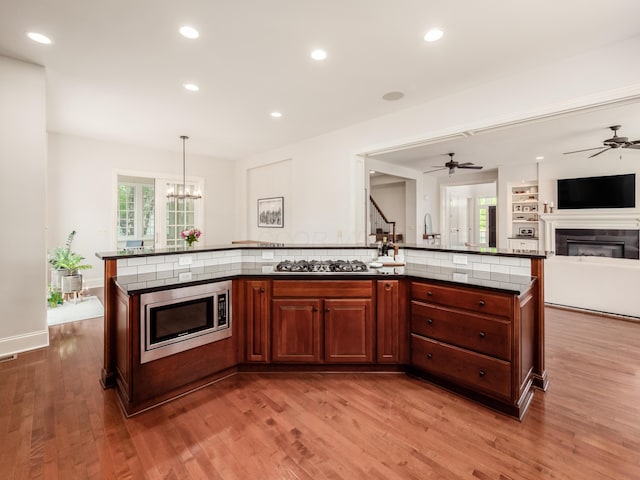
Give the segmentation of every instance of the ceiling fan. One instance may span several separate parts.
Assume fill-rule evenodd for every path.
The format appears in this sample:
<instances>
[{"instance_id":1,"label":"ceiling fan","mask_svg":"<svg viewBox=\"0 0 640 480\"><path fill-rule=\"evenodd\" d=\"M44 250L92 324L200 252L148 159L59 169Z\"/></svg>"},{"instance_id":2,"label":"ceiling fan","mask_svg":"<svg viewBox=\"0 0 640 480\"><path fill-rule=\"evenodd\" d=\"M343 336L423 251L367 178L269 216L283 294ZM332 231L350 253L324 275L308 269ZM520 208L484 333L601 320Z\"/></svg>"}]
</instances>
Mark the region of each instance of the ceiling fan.
<instances>
[{"instance_id":1,"label":"ceiling fan","mask_svg":"<svg viewBox=\"0 0 640 480\"><path fill-rule=\"evenodd\" d=\"M603 147L598 147L568 152L564 152L564 154L570 154L594 150L600 150L587 158L591 158L612 149L625 148L640 149L640 140L630 141L629 142L628 137L617 136L617 131L622 127L618 125L607 127L613 131L613 137L603 141Z\"/></svg>"},{"instance_id":2,"label":"ceiling fan","mask_svg":"<svg viewBox=\"0 0 640 480\"><path fill-rule=\"evenodd\" d=\"M449 175L452 175L455 171L456 168L465 169L482 169L483 167L478 165L474 165L474 164L470 162L460 163L453 160L455 153L448 153L450 160L443 165L445 166L432 166L437 168L433 169L435 170L426 171L422 173L430 173L441 170L445 169L449 169Z\"/></svg>"}]
</instances>

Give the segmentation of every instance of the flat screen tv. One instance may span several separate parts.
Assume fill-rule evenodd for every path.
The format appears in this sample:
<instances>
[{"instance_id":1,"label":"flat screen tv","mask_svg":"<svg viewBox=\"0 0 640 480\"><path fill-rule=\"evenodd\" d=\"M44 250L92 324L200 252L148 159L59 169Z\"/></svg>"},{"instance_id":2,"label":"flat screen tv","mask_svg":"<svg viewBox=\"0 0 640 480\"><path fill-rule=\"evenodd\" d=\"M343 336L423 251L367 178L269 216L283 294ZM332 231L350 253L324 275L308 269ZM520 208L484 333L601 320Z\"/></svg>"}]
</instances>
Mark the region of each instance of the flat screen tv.
<instances>
[{"instance_id":1,"label":"flat screen tv","mask_svg":"<svg viewBox=\"0 0 640 480\"><path fill-rule=\"evenodd\" d=\"M607 208L634 208L636 204L636 185L635 174L590 177L580 178L558 179L557 183L558 203L558 209L584 209Z\"/></svg>"}]
</instances>

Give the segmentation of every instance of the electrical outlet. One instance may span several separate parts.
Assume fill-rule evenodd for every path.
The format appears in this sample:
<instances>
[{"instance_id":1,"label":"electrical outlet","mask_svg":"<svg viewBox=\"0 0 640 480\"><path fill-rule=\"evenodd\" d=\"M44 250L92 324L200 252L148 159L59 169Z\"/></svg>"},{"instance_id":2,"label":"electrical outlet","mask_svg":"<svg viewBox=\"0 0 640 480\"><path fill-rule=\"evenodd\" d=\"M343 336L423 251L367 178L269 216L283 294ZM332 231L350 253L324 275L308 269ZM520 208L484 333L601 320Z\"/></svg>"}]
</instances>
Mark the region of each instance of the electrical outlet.
<instances>
[{"instance_id":1,"label":"electrical outlet","mask_svg":"<svg viewBox=\"0 0 640 480\"><path fill-rule=\"evenodd\" d=\"M188 281L192 280L192 272L188 271L190 272L184 272L179 274L179 281Z\"/></svg>"},{"instance_id":2,"label":"electrical outlet","mask_svg":"<svg viewBox=\"0 0 640 480\"><path fill-rule=\"evenodd\" d=\"M467 265L467 256L459 255L454 255L452 261L454 264L463 265Z\"/></svg>"},{"instance_id":3,"label":"electrical outlet","mask_svg":"<svg viewBox=\"0 0 640 480\"><path fill-rule=\"evenodd\" d=\"M453 275L453 281L459 282L468 283L468 275L465 273L454 272Z\"/></svg>"},{"instance_id":4,"label":"electrical outlet","mask_svg":"<svg viewBox=\"0 0 640 480\"><path fill-rule=\"evenodd\" d=\"M179 265L183 266L192 264L192 257L190 256L180 256L179 259Z\"/></svg>"}]
</instances>

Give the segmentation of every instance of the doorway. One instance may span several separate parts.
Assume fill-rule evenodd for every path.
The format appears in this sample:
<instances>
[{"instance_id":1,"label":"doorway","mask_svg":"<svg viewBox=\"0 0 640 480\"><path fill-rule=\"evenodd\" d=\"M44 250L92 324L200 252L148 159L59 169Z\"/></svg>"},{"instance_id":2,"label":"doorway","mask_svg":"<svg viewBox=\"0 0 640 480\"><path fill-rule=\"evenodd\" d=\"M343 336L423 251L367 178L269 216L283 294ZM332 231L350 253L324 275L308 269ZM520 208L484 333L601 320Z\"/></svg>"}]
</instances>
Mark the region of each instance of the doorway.
<instances>
[{"instance_id":1,"label":"doorway","mask_svg":"<svg viewBox=\"0 0 640 480\"><path fill-rule=\"evenodd\" d=\"M496 247L496 205L497 201L496 192L496 182L487 183L467 185L456 185L444 186L444 211L442 217L442 231L447 233L444 242L451 246L463 246Z\"/></svg>"}]
</instances>

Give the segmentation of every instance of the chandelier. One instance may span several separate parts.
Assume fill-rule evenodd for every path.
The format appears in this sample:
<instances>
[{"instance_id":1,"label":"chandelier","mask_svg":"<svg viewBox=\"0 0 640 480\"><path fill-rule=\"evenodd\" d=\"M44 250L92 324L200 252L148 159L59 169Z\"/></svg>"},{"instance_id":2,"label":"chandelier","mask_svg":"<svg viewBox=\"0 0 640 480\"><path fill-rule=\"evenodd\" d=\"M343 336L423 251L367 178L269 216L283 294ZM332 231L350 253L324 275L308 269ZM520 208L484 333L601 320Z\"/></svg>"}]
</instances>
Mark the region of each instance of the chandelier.
<instances>
[{"instance_id":1,"label":"chandelier","mask_svg":"<svg viewBox=\"0 0 640 480\"><path fill-rule=\"evenodd\" d=\"M179 137L182 139L183 155L183 170L182 185L178 185L178 190L177 192L173 190L173 187L169 188L166 194L167 198L184 199L200 199L202 196L198 190L191 192L191 185L187 189L185 172L186 170L185 141L190 137L183 135Z\"/></svg>"}]
</instances>

